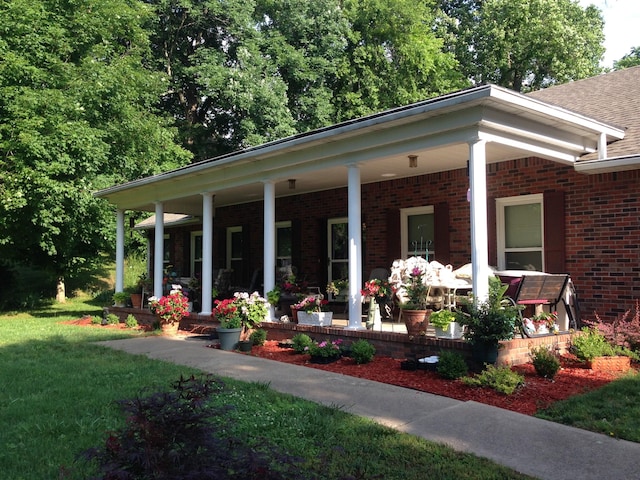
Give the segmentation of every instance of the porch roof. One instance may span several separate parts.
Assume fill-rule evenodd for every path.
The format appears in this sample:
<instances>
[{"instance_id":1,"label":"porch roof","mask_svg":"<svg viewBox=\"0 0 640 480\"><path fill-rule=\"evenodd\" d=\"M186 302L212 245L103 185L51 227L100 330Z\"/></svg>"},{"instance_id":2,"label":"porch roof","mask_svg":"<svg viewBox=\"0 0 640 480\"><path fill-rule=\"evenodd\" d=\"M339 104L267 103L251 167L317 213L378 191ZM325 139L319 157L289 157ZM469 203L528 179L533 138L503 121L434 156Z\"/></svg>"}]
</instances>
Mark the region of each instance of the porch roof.
<instances>
[{"instance_id":1,"label":"porch roof","mask_svg":"<svg viewBox=\"0 0 640 480\"><path fill-rule=\"evenodd\" d=\"M96 192L96 196L107 199L119 208L143 211L155 211L154 202L163 202L165 212L202 215L202 192L214 192L216 207L262 200L264 182L274 182L277 197L347 186L347 165L361 164L361 182L368 183L456 169L465 168L469 157L469 143L479 138L486 140L486 156L488 164L532 155L567 164L575 164L583 155L596 152L599 138L604 135L608 143L625 137L623 129L535 98L492 85L483 85L276 141L200 162L157 175L118 185ZM409 168L408 155L418 155L417 168ZM290 189L288 179L295 179L295 190Z\"/></svg>"}]
</instances>

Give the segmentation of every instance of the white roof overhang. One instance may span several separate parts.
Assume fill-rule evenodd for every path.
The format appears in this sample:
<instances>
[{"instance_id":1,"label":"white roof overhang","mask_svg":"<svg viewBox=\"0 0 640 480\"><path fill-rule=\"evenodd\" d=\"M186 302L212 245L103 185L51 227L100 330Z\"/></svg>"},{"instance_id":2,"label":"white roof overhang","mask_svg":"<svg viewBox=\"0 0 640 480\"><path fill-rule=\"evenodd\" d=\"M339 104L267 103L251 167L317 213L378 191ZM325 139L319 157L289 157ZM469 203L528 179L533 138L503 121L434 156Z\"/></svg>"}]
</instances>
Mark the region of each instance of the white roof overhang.
<instances>
[{"instance_id":1,"label":"white roof overhang","mask_svg":"<svg viewBox=\"0 0 640 480\"><path fill-rule=\"evenodd\" d=\"M164 202L164 212L201 215L203 192L214 192L216 207L262 200L264 182L274 182L277 197L343 187L347 184L347 165L360 164L362 184L464 168L469 157L469 143L481 138L487 141L486 152L487 162L493 163L534 155L566 164L575 164L581 155L595 151L601 134L610 142L624 137L622 130L500 87L488 85L462 91L262 145L153 176L114 186L97 192L96 196L107 199L121 209L155 211L154 202ZM407 155L418 155L418 166L410 169ZM289 190L289 179L296 179L295 190Z\"/></svg>"}]
</instances>

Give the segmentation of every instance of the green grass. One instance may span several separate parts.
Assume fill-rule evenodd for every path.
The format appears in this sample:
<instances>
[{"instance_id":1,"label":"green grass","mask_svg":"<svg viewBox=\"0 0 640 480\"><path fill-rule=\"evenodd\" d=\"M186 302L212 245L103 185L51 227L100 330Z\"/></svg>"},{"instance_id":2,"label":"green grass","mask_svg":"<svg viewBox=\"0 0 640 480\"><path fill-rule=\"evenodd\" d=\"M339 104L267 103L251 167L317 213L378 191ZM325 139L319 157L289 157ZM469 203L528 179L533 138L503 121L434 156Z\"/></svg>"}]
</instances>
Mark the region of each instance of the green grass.
<instances>
[{"instance_id":1,"label":"green grass","mask_svg":"<svg viewBox=\"0 0 640 480\"><path fill-rule=\"evenodd\" d=\"M636 373L629 373L623 377L599 389L556 403L549 408L537 414L538 417L584 429L635 442L640 442L640 375Z\"/></svg>"},{"instance_id":2,"label":"green grass","mask_svg":"<svg viewBox=\"0 0 640 480\"><path fill-rule=\"evenodd\" d=\"M74 459L85 449L103 444L106 432L119 428L125 422L114 401L133 397L140 392L166 389L182 375L198 374L196 370L100 347L91 342L140 335L136 332L67 325L59 323L86 315L100 315L100 309L80 299L29 313L0 315L0 423L0 470L4 479L21 480L63 478L67 479L86 478L89 473ZM320 478L337 479L350 474L356 478L421 479L426 477L440 479L520 479L528 478L491 462L385 428L367 420L270 390L267 386L226 380L230 388L215 401L236 406L231 414L234 432L256 447L266 443L279 445L289 453L306 459L307 468L320 472Z\"/></svg>"}]
</instances>

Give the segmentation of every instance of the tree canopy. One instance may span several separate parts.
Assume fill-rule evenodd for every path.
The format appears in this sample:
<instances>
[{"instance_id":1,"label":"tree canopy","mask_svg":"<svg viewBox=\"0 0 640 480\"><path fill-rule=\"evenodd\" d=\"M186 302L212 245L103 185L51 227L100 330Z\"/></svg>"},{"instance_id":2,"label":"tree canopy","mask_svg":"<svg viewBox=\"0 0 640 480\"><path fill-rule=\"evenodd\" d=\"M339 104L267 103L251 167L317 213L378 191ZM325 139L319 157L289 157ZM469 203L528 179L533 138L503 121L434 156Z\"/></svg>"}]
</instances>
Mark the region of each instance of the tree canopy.
<instances>
[{"instance_id":1,"label":"tree canopy","mask_svg":"<svg viewBox=\"0 0 640 480\"><path fill-rule=\"evenodd\" d=\"M625 55L620 59L614 62L613 66L615 70L619 70L630 67L640 65L640 47L632 47L629 53Z\"/></svg>"},{"instance_id":2,"label":"tree canopy","mask_svg":"<svg viewBox=\"0 0 640 480\"><path fill-rule=\"evenodd\" d=\"M551 85L593 76L602 71L599 63L603 56L603 19L599 10L594 5L583 9L578 3L572 0L441 0L442 9L454 20L448 24L449 40L464 73L476 83L494 83L519 91L537 90Z\"/></svg>"}]
</instances>

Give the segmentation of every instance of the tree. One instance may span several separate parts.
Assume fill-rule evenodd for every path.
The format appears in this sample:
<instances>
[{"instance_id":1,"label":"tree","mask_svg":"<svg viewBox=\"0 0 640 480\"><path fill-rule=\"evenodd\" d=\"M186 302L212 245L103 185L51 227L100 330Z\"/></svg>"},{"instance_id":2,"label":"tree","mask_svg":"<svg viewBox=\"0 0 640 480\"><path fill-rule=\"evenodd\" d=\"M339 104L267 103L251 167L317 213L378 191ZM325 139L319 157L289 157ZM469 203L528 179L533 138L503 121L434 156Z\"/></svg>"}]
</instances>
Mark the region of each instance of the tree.
<instances>
[{"instance_id":1,"label":"tree","mask_svg":"<svg viewBox=\"0 0 640 480\"><path fill-rule=\"evenodd\" d=\"M632 47L629 53L624 56L619 60L614 62L614 70L620 70L626 68L632 67L633 66L640 65L640 47Z\"/></svg>"},{"instance_id":2,"label":"tree","mask_svg":"<svg viewBox=\"0 0 640 480\"><path fill-rule=\"evenodd\" d=\"M170 121L156 113L154 106L165 86L163 78L144 67L148 54L148 39L141 23L151 12L142 5L122 0L89 0L80 5L52 0L13 0L0 3L0 24L3 30L0 40L0 143L0 253L5 263L37 266L56 277L58 300L64 300L64 276L73 276L101 261L100 253L113 251L113 212L104 201L95 199L92 194L95 189L176 167L188 161L190 155L174 143L175 132L170 128Z\"/></svg>"},{"instance_id":3,"label":"tree","mask_svg":"<svg viewBox=\"0 0 640 480\"><path fill-rule=\"evenodd\" d=\"M449 45L453 48L465 74L476 84L490 82L520 91L536 90L551 85L593 76L603 71L598 65L604 52L603 20L600 11L593 5L583 10L577 2L570 0L465 0L451 1L441 0L442 9L454 20L447 24L449 33Z\"/></svg>"}]
</instances>

